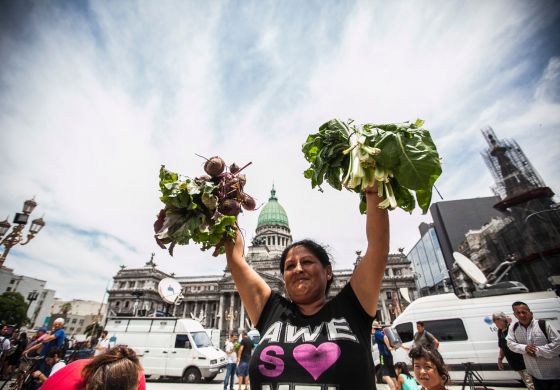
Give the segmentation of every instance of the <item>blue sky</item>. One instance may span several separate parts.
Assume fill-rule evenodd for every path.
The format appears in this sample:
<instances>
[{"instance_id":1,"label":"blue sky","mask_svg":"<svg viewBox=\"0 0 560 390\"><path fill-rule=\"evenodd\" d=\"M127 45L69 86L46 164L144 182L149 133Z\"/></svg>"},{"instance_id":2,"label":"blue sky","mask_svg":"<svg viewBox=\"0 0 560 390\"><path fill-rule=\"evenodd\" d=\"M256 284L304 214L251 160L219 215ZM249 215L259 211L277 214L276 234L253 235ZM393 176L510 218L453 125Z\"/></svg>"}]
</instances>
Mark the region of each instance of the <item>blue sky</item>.
<instances>
[{"instance_id":1,"label":"blue sky","mask_svg":"<svg viewBox=\"0 0 560 390\"><path fill-rule=\"evenodd\" d=\"M15 215L24 201L34 195L39 204L33 216L45 215L47 226L28 246L14 248L5 264L19 273L41 278L63 298L102 299L104 287L122 264L132 267L144 265L153 251L162 270L180 275L220 274L225 266L225 258L216 259L194 246L177 248L173 258L154 244L152 223L160 207L157 178L160 164L186 175L200 175L203 161L195 155L220 155L229 163L253 163L247 170L247 192L266 203L273 181L296 239L310 237L330 246L338 268L351 267L356 251L365 249L364 219L357 211L358 200L353 194L328 190L322 194L313 190L301 173L307 168L300 148L307 135L334 117L362 122L396 122L424 118L442 157L444 172L437 185L446 200L491 195L492 178L479 154L487 148L479 129L490 124L500 138L515 138L550 188L560 191L558 152L560 144L560 7L553 1L499 1L477 2L451 1L208 1L117 1L4 1L0 15L0 184L0 217ZM403 246L408 251L419 238L418 223L432 220L416 212L411 215L393 211L391 251ZM249 239L253 236L259 212L242 214L240 221Z\"/></svg>"}]
</instances>

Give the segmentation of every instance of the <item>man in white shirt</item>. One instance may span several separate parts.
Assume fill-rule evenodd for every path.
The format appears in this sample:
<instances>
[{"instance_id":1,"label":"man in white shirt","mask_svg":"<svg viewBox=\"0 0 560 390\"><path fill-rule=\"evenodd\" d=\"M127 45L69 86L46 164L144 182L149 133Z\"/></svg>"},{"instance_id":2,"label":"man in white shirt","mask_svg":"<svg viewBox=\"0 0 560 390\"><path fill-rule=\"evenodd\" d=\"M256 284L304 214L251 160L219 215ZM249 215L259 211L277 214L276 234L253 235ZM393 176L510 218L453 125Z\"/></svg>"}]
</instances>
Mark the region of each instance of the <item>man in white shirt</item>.
<instances>
[{"instance_id":1,"label":"man in white shirt","mask_svg":"<svg viewBox=\"0 0 560 390\"><path fill-rule=\"evenodd\" d=\"M512 351L523 355L524 362L528 373L532 376L535 390L553 390L560 389L560 336L556 330L547 322L533 319L533 314L526 303L518 301L512 304L513 312L518 321L513 327L513 331L509 332L507 338L507 345Z\"/></svg>"},{"instance_id":2,"label":"man in white shirt","mask_svg":"<svg viewBox=\"0 0 560 390\"><path fill-rule=\"evenodd\" d=\"M237 340L237 336L234 332L230 334L230 339L226 341L225 346L225 351L227 356L226 361L227 361L226 372L224 380L224 390L228 390L227 389L229 383L230 390L233 390L234 381L234 377L236 369L237 355L237 350L235 347Z\"/></svg>"},{"instance_id":3,"label":"man in white shirt","mask_svg":"<svg viewBox=\"0 0 560 390\"><path fill-rule=\"evenodd\" d=\"M102 330L101 336L98 340L97 344L95 348L94 356L97 356L104 353L108 351L110 347L110 343L108 335L108 332L104 330L103 332Z\"/></svg>"},{"instance_id":4,"label":"man in white shirt","mask_svg":"<svg viewBox=\"0 0 560 390\"><path fill-rule=\"evenodd\" d=\"M41 384L45 382L47 378L53 376L57 371L66 366L66 363L61 359L60 355L61 353L59 349L54 348L49 350L45 356L45 361L47 365L51 367L50 371L47 377L43 372L38 370L34 371L32 375L36 382L36 383Z\"/></svg>"}]
</instances>

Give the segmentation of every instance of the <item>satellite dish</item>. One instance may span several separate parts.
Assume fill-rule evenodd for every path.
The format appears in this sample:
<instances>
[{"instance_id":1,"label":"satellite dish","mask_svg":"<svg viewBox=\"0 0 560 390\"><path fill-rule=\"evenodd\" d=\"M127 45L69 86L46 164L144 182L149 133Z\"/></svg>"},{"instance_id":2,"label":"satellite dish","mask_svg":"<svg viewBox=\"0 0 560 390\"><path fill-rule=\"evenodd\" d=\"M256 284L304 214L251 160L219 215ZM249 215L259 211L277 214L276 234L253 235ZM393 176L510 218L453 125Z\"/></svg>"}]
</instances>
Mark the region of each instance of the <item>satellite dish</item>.
<instances>
[{"instance_id":1,"label":"satellite dish","mask_svg":"<svg viewBox=\"0 0 560 390\"><path fill-rule=\"evenodd\" d=\"M172 278L164 278L159 282L158 287L158 292L160 296L165 302L170 303L177 305L180 303L183 298L182 290L181 286L178 281Z\"/></svg>"},{"instance_id":2,"label":"satellite dish","mask_svg":"<svg viewBox=\"0 0 560 390\"><path fill-rule=\"evenodd\" d=\"M398 289L400 290L399 291L404 300L408 303L412 302L411 301L409 294L408 288L402 287Z\"/></svg>"},{"instance_id":3,"label":"satellite dish","mask_svg":"<svg viewBox=\"0 0 560 390\"><path fill-rule=\"evenodd\" d=\"M453 256L457 264L466 275L470 277L473 282L480 285L486 285L487 281L488 281L486 277L476 264L473 263L469 258L458 252L453 252Z\"/></svg>"}]
</instances>

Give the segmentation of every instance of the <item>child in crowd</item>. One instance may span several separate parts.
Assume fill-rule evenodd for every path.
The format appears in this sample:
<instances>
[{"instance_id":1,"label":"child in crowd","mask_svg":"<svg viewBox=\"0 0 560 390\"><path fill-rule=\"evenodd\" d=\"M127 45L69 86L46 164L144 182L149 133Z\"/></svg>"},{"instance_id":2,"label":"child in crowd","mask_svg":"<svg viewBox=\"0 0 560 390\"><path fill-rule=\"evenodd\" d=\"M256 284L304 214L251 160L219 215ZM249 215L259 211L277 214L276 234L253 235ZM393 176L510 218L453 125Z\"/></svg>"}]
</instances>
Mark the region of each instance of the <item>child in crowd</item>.
<instances>
[{"instance_id":1,"label":"child in crowd","mask_svg":"<svg viewBox=\"0 0 560 390\"><path fill-rule=\"evenodd\" d=\"M446 390L445 386L449 380L449 375L442 357L437 349L431 348L421 345L412 348L409 353L409 357L411 358L415 377L420 384L422 390Z\"/></svg>"},{"instance_id":2,"label":"child in crowd","mask_svg":"<svg viewBox=\"0 0 560 390\"><path fill-rule=\"evenodd\" d=\"M397 390L419 390L419 386L414 377L410 373L407 364L403 362L397 362L394 366L397 377Z\"/></svg>"}]
</instances>

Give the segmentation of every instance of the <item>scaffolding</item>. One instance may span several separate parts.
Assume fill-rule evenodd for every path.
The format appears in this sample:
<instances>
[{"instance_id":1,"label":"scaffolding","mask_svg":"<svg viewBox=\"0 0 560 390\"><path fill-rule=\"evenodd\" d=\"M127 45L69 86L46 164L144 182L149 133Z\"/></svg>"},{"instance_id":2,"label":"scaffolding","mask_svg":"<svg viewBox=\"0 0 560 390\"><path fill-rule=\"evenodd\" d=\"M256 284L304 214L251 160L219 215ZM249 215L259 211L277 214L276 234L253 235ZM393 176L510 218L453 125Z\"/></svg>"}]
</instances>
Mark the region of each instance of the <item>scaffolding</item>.
<instances>
[{"instance_id":1,"label":"scaffolding","mask_svg":"<svg viewBox=\"0 0 560 390\"><path fill-rule=\"evenodd\" d=\"M533 167L516 141L512 140L499 140L496 136L493 129L489 126L481 130L489 146L485 152L481 153L485 162L494 178L495 184L492 189L496 195L502 199L519 195L531 190L546 187L542 179Z\"/></svg>"}]
</instances>

